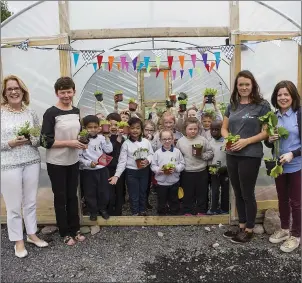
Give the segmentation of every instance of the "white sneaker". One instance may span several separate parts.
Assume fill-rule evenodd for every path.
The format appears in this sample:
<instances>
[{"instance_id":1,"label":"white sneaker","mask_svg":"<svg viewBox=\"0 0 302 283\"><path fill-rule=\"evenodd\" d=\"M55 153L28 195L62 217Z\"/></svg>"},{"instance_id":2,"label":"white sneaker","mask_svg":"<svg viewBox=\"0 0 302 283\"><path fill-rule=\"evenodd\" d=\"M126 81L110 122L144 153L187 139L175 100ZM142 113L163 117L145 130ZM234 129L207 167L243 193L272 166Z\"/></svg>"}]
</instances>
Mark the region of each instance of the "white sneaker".
<instances>
[{"instance_id":1,"label":"white sneaker","mask_svg":"<svg viewBox=\"0 0 302 283\"><path fill-rule=\"evenodd\" d=\"M291 252L297 248L299 247L300 243L300 238L292 236L284 242L281 246L280 249L284 252Z\"/></svg>"},{"instance_id":2,"label":"white sneaker","mask_svg":"<svg viewBox=\"0 0 302 283\"><path fill-rule=\"evenodd\" d=\"M276 231L275 231L273 235L270 236L269 241L274 244L279 243L285 240L289 239L290 235L289 230L281 229Z\"/></svg>"}]
</instances>

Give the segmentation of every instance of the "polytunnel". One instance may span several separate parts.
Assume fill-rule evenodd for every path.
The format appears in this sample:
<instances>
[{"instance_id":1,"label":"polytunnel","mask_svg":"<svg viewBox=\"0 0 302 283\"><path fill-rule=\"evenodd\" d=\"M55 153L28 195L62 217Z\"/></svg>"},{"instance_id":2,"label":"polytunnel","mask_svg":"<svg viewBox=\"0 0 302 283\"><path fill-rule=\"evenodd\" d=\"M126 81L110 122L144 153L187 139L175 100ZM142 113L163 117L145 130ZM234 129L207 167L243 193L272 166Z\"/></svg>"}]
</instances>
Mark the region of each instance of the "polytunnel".
<instances>
[{"instance_id":1,"label":"polytunnel","mask_svg":"<svg viewBox=\"0 0 302 283\"><path fill-rule=\"evenodd\" d=\"M187 92L189 99L189 106L195 103L198 107L202 101L202 92L207 87L218 89L217 101L228 103L234 77L241 69L248 69L254 74L264 97L269 101L274 86L281 80L292 80L301 94L301 1L293 1L139 1L38 1L9 18L1 24L1 59L2 77L12 74L19 76L29 88L31 97L31 107L36 110L41 120L45 110L55 103L54 82L61 76L72 76L76 85L76 96L73 104L80 108L82 116L101 112L105 114L113 111L113 94L118 90L123 90L124 101L119 105L120 109L126 108L128 99L135 98L138 102L143 115L147 116L150 107L154 102L158 102L159 107L163 107L167 96L172 93ZM38 205L39 221L54 223L54 214L50 213L52 206L52 195L45 164L45 150L41 147L42 167ZM259 212L269 207L277 207L277 198L273 179L267 176L263 164L257 183L256 192ZM98 103L93 95L96 90L103 92L104 100L102 104ZM232 220L236 219L236 212L232 199L231 208ZM265 147L265 154L269 155L270 151ZM2 219L5 212L2 208Z\"/></svg>"}]
</instances>

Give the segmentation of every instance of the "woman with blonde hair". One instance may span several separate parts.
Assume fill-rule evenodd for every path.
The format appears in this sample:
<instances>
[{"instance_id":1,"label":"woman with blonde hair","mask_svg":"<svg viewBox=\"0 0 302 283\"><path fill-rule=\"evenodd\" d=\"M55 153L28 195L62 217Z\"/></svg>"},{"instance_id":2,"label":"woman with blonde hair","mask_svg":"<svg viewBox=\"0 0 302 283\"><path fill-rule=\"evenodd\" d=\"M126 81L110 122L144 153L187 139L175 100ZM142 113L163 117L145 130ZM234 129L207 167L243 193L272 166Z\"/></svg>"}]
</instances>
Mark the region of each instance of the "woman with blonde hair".
<instances>
[{"instance_id":1,"label":"woman with blonde hair","mask_svg":"<svg viewBox=\"0 0 302 283\"><path fill-rule=\"evenodd\" d=\"M37 148L39 145L39 135L36 137L31 135L27 137L22 134L18 134L18 130L22 127L26 126L25 123L29 123L29 128L39 128L39 121L36 113L27 107L29 104L29 93L27 88L21 79L14 75L10 75L3 79L2 87L1 128L1 188L6 206L7 214L7 223L9 239L15 242L15 255L20 258L26 257L28 253L24 246L21 207L23 207L23 214L25 226L27 234L27 242L34 244L39 247L47 247L48 243L40 239L36 235L37 228L36 211L36 201L39 179L41 161L39 152Z\"/></svg>"}]
</instances>

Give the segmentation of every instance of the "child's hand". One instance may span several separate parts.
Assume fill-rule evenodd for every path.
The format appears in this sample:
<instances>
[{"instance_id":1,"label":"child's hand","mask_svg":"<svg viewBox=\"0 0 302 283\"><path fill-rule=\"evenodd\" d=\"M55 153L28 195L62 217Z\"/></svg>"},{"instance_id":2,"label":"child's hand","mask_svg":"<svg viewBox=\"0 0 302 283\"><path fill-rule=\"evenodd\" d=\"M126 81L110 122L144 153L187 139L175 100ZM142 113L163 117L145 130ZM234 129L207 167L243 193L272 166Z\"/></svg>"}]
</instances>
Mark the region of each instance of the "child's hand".
<instances>
[{"instance_id":1,"label":"child's hand","mask_svg":"<svg viewBox=\"0 0 302 283\"><path fill-rule=\"evenodd\" d=\"M141 164L144 168L148 166L149 165L149 161L146 159L145 159L141 161Z\"/></svg>"},{"instance_id":2,"label":"child's hand","mask_svg":"<svg viewBox=\"0 0 302 283\"><path fill-rule=\"evenodd\" d=\"M170 174L173 174L175 172L175 168L170 168L169 171Z\"/></svg>"},{"instance_id":3,"label":"child's hand","mask_svg":"<svg viewBox=\"0 0 302 283\"><path fill-rule=\"evenodd\" d=\"M94 168L98 165L92 161L90 165L91 168Z\"/></svg>"},{"instance_id":4,"label":"child's hand","mask_svg":"<svg viewBox=\"0 0 302 283\"><path fill-rule=\"evenodd\" d=\"M115 185L117 183L118 179L118 177L114 176L108 179L108 180L111 185Z\"/></svg>"}]
</instances>

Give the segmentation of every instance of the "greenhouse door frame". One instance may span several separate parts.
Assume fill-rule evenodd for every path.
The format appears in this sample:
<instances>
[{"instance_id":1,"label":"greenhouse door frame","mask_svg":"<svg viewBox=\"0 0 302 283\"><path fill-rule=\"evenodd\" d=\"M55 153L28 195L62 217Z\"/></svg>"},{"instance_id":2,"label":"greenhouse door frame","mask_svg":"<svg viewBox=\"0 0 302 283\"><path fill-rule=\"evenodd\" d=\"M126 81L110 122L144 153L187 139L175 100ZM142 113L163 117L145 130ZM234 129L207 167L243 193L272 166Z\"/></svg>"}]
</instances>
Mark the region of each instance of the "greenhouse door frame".
<instances>
[{"instance_id":1,"label":"greenhouse door frame","mask_svg":"<svg viewBox=\"0 0 302 283\"><path fill-rule=\"evenodd\" d=\"M259 31L239 32L239 1L229 1L230 19L230 27L188 27L136 28L114 29L82 30L70 30L69 19L69 1L58 1L59 9L59 14L60 34L49 37L1 38L1 44L18 44L29 38L29 46L44 46L66 44L70 44L71 40L107 39L122 38L157 38L180 37L230 37L230 44L240 44L244 40L249 40L253 41L262 40L289 39L296 36L301 36L301 32L281 32L277 31L263 32ZM237 218L233 193L231 193L231 211L230 215L204 216L196 217L174 216L126 216L112 217L108 220L104 220L99 216L96 222L90 221L88 216L83 216L79 198L79 210L82 225L121 226L125 226L136 225L140 226L155 225L188 225L211 224L228 224L237 220ZM231 87L237 73L241 70L241 52L240 45L236 45L230 68L230 83ZM60 72L61 76L72 76L71 71L71 58L70 53L63 50L59 50L60 68ZM258 202L258 216L262 216L263 210L269 208L277 208L277 200ZM56 223L55 215L45 215L41 214L37 211L38 224L52 224ZM298 46L298 88L300 95L302 90L301 83L301 46ZM1 214L1 222L6 224L6 216ZM2 63L0 60L1 66L1 79L3 78L2 71ZM169 71L169 78L171 76Z\"/></svg>"}]
</instances>

